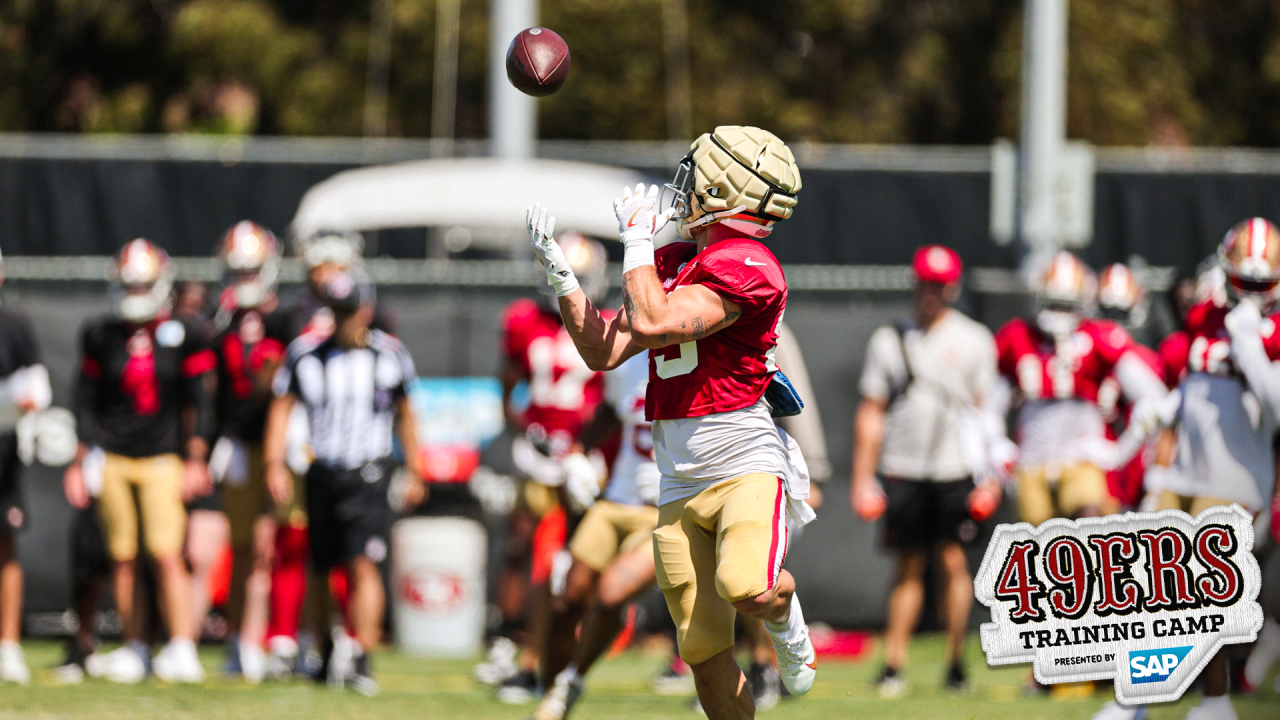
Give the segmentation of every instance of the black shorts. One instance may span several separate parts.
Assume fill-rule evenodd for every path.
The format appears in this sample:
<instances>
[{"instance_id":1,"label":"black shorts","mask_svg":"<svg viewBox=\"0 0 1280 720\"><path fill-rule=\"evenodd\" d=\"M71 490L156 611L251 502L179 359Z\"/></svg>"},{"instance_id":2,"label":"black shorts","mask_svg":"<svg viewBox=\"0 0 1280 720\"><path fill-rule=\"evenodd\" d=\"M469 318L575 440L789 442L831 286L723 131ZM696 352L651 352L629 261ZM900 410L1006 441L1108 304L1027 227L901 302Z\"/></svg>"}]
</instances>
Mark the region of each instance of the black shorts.
<instances>
[{"instance_id":1,"label":"black shorts","mask_svg":"<svg viewBox=\"0 0 1280 720\"><path fill-rule=\"evenodd\" d=\"M197 496L184 503L185 507L188 512L202 511L223 512L223 506L221 485L215 485L209 494Z\"/></svg>"},{"instance_id":2,"label":"black shorts","mask_svg":"<svg viewBox=\"0 0 1280 720\"><path fill-rule=\"evenodd\" d=\"M975 486L971 478L947 481L929 481L889 477L883 480L888 503L885 518L884 544L891 548L929 548L940 542L955 542L965 545L972 543L979 535L980 525L969 516L968 497Z\"/></svg>"},{"instance_id":3,"label":"black shorts","mask_svg":"<svg viewBox=\"0 0 1280 720\"><path fill-rule=\"evenodd\" d=\"M318 572L324 572L357 556L363 556L379 564L387 558L387 538L394 516L389 503L388 492L394 461L385 459L368 463L356 470L340 469L313 463L306 475L305 494L313 568Z\"/></svg>"},{"instance_id":4,"label":"black shorts","mask_svg":"<svg viewBox=\"0 0 1280 720\"><path fill-rule=\"evenodd\" d=\"M18 445L16 432L0 434L0 532L16 532L26 526L25 506L21 478L23 466L18 453Z\"/></svg>"}]
</instances>

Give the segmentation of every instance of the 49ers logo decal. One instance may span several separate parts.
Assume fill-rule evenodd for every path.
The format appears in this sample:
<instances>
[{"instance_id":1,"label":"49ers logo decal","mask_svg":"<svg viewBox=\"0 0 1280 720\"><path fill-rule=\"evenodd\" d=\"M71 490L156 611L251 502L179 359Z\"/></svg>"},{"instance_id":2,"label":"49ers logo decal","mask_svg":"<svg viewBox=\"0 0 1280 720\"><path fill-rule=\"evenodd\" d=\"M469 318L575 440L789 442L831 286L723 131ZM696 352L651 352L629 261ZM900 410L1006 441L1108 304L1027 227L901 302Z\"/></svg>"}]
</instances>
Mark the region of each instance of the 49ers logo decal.
<instances>
[{"instance_id":1,"label":"49ers logo decal","mask_svg":"<svg viewBox=\"0 0 1280 720\"><path fill-rule=\"evenodd\" d=\"M1252 518L1237 505L1212 507L1193 519L1183 512L1135 513L1074 521L1056 518L1035 529L1025 523L998 526L974 583L977 599L991 608L992 622L981 626L982 645L990 664L1033 662L1036 679L1045 684L1114 678L1117 698L1124 703L1176 701L1222 644L1252 642L1263 621L1257 598L1261 582L1260 567L1250 551L1253 543ZM1131 656L1177 657L1159 677L1130 672Z\"/></svg>"}]
</instances>

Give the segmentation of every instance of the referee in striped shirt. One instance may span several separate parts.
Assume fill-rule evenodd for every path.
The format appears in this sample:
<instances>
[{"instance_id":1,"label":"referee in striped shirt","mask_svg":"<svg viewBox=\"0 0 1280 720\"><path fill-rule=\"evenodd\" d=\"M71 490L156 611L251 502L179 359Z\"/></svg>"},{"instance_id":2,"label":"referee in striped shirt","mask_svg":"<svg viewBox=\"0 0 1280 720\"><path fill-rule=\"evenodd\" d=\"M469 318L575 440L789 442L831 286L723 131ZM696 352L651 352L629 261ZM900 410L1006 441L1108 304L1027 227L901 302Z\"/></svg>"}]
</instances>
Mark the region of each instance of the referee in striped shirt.
<instances>
[{"instance_id":1,"label":"referee in striped shirt","mask_svg":"<svg viewBox=\"0 0 1280 720\"><path fill-rule=\"evenodd\" d=\"M350 580L350 612L355 631L354 661L348 670L332 666L329 677L352 685L355 690L371 695L378 689L371 676L366 652L379 643L385 605L384 589L379 567L387 555L387 537L394 514L387 495L395 463L392 457L393 433L398 429L410 478L405 491L405 505L412 508L425 498L426 490L418 465L414 424L406 390L415 373L412 359L398 339L372 328L376 293L361 269L335 270L321 285L321 297L334 313L335 325L332 335L303 334L289 346L285 363L277 373L264 444L269 489L279 505L290 501L294 483L285 462L285 438L289 415L295 403L302 403L309 419L314 460L305 477L305 490L313 568L319 582L339 563L346 566Z\"/></svg>"}]
</instances>

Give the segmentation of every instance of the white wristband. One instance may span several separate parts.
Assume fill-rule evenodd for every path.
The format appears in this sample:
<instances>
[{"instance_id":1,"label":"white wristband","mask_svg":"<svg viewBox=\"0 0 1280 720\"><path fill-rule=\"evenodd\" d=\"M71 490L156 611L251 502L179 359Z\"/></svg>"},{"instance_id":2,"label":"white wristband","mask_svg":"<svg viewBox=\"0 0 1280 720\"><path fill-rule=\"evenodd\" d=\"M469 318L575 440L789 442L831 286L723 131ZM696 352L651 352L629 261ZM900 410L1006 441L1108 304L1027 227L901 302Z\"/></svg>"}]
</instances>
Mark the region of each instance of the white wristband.
<instances>
[{"instance_id":1,"label":"white wristband","mask_svg":"<svg viewBox=\"0 0 1280 720\"><path fill-rule=\"evenodd\" d=\"M633 238L625 241L625 246L623 264L623 275L634 269L646 265L655 265L655 249L651 238Z\"/></svg>"},{"instance_id":2,"label":"white wristband","mask_svg":"<svg viewBox=\"0 0 1280 720\"><path fill-rule=\"evenodd\" d=\"M574 273L566 267L563 275L559 274L553 269L549 269L547 272L548 281L557 297L564 297L572 293L579 288L579 283Z\"/></svg>"}]
</instances>

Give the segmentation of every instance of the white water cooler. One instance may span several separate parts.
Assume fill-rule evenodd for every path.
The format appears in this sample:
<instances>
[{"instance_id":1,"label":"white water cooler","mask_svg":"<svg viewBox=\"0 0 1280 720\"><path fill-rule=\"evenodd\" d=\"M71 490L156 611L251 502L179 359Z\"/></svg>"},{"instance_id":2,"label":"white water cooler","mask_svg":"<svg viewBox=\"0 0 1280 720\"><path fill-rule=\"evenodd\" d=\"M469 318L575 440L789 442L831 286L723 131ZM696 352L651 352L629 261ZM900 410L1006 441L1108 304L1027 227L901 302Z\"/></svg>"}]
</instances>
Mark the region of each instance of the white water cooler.
<instances>
[{"instance_id":1,"label":"white water cooler","mask_svg":"<svg viewBox=\"0 0 1280 720\"><path fill-rule=\"evenodd\" d=\"M487 552L487 540L483 525L465 518L442 517L438 518L410 518L398 521L392 529L391 601L397 646L410 653L442 657L469 657L482 653L486 603L485 571Z\"/></svg>"}]
</instances>

